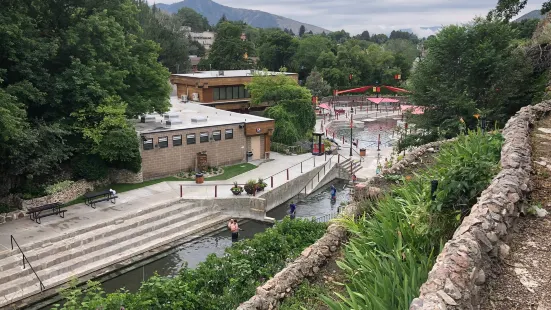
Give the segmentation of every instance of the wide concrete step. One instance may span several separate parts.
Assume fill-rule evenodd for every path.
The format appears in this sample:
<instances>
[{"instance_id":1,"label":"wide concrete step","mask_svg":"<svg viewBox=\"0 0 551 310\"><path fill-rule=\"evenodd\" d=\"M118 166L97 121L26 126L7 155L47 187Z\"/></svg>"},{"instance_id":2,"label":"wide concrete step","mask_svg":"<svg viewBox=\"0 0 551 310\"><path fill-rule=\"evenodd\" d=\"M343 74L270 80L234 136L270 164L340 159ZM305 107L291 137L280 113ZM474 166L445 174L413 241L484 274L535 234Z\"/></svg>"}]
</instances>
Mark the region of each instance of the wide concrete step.
<instances>
[{"instance_id":1,"label":"wide concrete step","mask_svg":"<svg viewBox=\"0 0 551 310\"><path fill-rule=\"evenodd\" d=\"M64 240L98 229L115 224L121 220L125 220L167 208L178 202L173 201L169 201L150 207L141 209L133 213L130 213L120 217L105 220L104 222L93 224L60 234L57 236L25 244L20 244L21 249L26 253L31 250ZM17 248L13 250L0 251L0 260L20 252ZM72 219L66 215L65 220L68 221ZM116 205L111 207L116 209ZM79 217L77 214L73 217Z\"/></svg>"},{"instance_id":2,"label":"wide concrete step","mask_svg":"<svg viewBox=\"0 0 551 310\"><path fill-rule=\"evenodd\" d=\"M105 243L105 247L99 248L92 252L84 253L77 255L66 261L61 262L42 270L36 272L47 288L69 281L71 277L78 277L99 269L100 268L93 267L99 264L104 267L139 254L143 252L142 248L152 249L162 245L168 243L195 232L203 230L209 226L226 220L227 216L222 215L218 212L203 212L199 215L196 215L186 220L181 221L152 230L147 230L136 228L126 232L132 237L121 242L118 238L109 238ZM16 278L0 286L0 296L15 294L20 291L25 291L26 288L38 282L35 276L32 272L25 276ZM31 290L37 293L40 291ZM56 277L55 281L51 280Z\"/></svg>"},{"instance_id":3,"label":"wide concrete step","mask_svg":"<svg viewBox=\"0 0 551 310\"><path fill-rule=\"evenodd\" d=\"M162 227L183 221L205 213L204 209L200 208L184 209L190 207L186 205L177 205L168 209L163 209L164 213L157 214L153 213L148 214L149 218L145 218L145 215L136 219L128 220L129 224L121 223L119 227L106 227L99 230L90 232L90 236L75 237L69 240L57 243L45 249L39 249L28 258L36 272L61 263L74 258L79 257L106 247L112 242L120 242L136 237L128 232L132 231L138 233L153 231ZM3 271L0 275L0 283L4 283L22 276L28 275L32 273L31 268L22 269L21 259L10 263L10 269L4 267Z\"/></svg>"}]
</instances>

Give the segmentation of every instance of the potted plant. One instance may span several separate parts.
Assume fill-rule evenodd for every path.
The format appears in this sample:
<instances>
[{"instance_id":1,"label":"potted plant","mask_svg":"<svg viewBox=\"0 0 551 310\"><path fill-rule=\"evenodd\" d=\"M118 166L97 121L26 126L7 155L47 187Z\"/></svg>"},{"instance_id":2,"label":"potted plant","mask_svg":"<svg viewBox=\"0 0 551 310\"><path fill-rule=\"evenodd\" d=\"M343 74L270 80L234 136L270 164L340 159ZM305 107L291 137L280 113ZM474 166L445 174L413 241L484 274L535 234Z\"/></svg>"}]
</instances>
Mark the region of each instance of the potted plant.
<instances>
[{"instance_id":1,"label":"potted plant","mask_svg":"<svg viewBox=\"0 0 551 310\"><path fill-rule=\"evenodd\" d=\"M257 182L254 180L249 180L244 186L245 191L250 195L253 195L256 190L256 188Z\"/></svg>"},{"instance_id":2,"label":"potted plant","mask_svg":"<svg viewBox=\"0 0 551 310\"><path fill-rule=\"evenodd\" d=\"M235 195L240 195L243 191L243 187L239 186L237 182L234 182L234 184L232 188L231 187L231 192Z\"/></svg>"},{"instance_id":3,"label":"potted plant","mask_svg":"<svg viewBox=\"0 0 551 310\"><path fill-rule=\"evenodd\" d=\"M267 186L267 185L262 178L259 178L257 183L256 186L256 190L259 191L263 191Z\"/></svg>"}]
</instances>

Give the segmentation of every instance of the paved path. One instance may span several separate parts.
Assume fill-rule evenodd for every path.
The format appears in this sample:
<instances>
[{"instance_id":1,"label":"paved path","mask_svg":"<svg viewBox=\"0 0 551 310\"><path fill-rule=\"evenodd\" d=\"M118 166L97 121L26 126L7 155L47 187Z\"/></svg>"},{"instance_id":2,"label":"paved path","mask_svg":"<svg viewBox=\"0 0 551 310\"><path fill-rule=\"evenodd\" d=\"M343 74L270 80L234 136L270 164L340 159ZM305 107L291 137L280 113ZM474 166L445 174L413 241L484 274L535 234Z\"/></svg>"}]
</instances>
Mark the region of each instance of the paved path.
<instances>
[{"instance_id":1,"label":"paved path","mask_svg":"<svg viewBox=\"0 0 551 310\"><path fill-rule=\"evenodd\" d=\"M225 198L236 197L230 192L231 184L235 181L243 185L250 179L266 178L277 172L283 171L274 176L274 189L287 181L287 173L284 169L289 168L289 181L301 175L301 170L300 162L303 162L302 171L306 172L314 169L314 157L310 154L291 156L286 156L271 152L271 161L260 164L259 167L226 181L208 181L201 185L188 181L163 182L127 192L118 193L117 203L113 205L108 202L98 203L96 210L81 203L76 205L70 206L65 214L65 218L54 216L47 217L42 219L42 224L37 224L27 218L10 222L0 225L0 252L5 249L11 249L10 240L10 235L14 235L20 245L35 242L84 227L95 225L109 219L123 217L142 208L149 209L167 203L180 197L180 185L182 185L183 198L197 198L214 199L215 185L217 185L217 194L219 198ZM316 167L325 163L325 156L316 156ZM266 191L270 190L270 179L267 179L268 187Z\"/></svg>"}]
</instances>

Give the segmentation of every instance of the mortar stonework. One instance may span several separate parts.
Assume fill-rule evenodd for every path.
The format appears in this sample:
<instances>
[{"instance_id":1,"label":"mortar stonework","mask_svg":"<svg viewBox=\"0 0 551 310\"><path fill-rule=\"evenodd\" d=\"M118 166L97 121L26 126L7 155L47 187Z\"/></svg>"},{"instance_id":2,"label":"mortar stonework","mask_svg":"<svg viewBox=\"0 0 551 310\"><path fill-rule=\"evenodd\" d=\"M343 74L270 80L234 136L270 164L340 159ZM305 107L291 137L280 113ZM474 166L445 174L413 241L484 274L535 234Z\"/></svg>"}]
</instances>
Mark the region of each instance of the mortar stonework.
<instances>
[{"instance_id":1,"label":"mortar stonework","mask_svg":"<svg viewBox=\"0 0 551 310\"><path fill-rule=\"evenodd\" d=\"M523 198L530 192L531 154L530 136L531 128L538 119L551 112L551 101L546 101L537 105L524 107L514 116L509 120L503 130L504 142L501 153L501 171L492 181L488 188L482 193L477 202L472 208L470 215L465 218L454 234L452 239L447 242L428 276L428 280L421 287L419 297L413 300L410 306L410 310L458 309L476 309L480 304L479 293L485 283L492 261L499 258L501 253L500 249L506 247L505 240L519 214L519 208L523 202Z\"/></svg>"}]
</instances>

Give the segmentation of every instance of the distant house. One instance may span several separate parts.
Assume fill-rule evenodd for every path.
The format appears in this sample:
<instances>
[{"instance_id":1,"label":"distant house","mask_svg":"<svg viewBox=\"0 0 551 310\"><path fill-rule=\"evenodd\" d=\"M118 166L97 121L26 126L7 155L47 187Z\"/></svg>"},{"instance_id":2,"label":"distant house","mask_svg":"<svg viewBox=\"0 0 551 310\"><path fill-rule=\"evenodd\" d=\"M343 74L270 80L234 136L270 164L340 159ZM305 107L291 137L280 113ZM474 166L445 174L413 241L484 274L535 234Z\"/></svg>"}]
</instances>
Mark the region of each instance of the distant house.
<instances>
[{"instance_id":1,"label":"distant house","mask_svg":"<svg viewBox=\"0 0 551 310\"><path fill-rule=\"evenodd\" d=\"M182 27L182 32L183 30L184 34L190 37L192 41L196 41L198 42L208 51L211 49L215 39L215 33L211 31L197 32L192 32L190 27Z\"/></svg>"},{"instance_id":2,"label":"distant house","mask_svg":"<svg viewBox=\"0 0 551 310\"><path fill-rule=\"evenodd\" d=\"M190 55L189 58L191 66L191 72L198 72L198 65L202 58L195 55Z\"/></svg>"},{"instance_id":3,"label":"distant house","mask_svg":"<svg viewBox=\"0 0 551 310\"><path fill-rule=\"evenodd\" d=\"M199 71L194 73L184 74L173 74L170 79L171 83L176 85L178 98L187 101L194 101L209 106L224 110L246 112L251 110L250 103L251 99L249 94L245 87L246 84L251 82L254 73L264 71L246 70L223 70L219 71ZM298 83L298 74L285 72L284 74L290 76ZM268 105L258 105L251 109L265 109ZM268 75L277 75L283 73L277 72L267 72Z\"/></svg>"}]
</instances>

